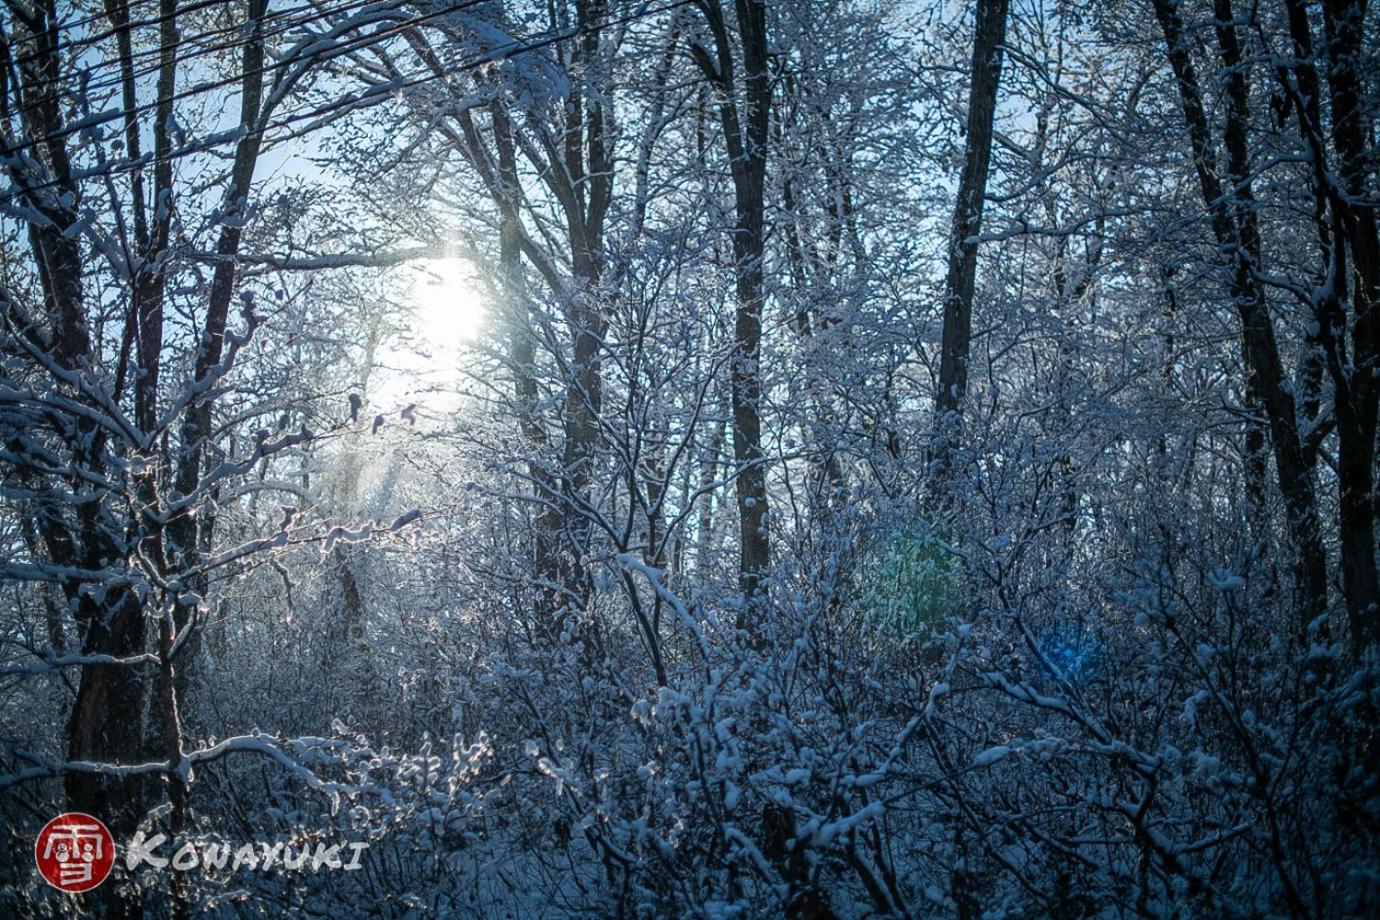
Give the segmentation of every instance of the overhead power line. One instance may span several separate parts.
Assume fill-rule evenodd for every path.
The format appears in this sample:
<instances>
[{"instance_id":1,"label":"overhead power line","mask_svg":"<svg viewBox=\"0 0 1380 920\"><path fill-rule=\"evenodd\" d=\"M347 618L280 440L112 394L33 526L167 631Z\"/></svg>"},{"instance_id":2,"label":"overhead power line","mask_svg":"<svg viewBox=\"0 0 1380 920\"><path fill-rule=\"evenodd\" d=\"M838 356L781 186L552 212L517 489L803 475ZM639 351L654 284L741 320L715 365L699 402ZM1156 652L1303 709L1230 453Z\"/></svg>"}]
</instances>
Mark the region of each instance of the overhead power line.
<instances>
[{"instance_id":1,"label":"overhead power line","mask_svg":"<svg viewBox=\"0 0 1380 920\"><path fill-rule=\"evenodd\" d=\"M494 49L451 66L438 73L423 69L401 78L374 85L362 93L350 93L335 101L269 121L264 131L279 129L372 105L401 91L500 62L599 30L627 24L655 15L690 5L698 0L674 0L656 7L645 6L633 14L553 31L542 37ZM157 161L171 161L236 142L238 137L218 136L191 143L161 159L148 155L132 160L114 161L75 177L74 182L117 175L143 168ZM348 47L333 47L313 61L329 60L364 48L432 19L476 5L486 0L468 1L411 19L384 30L347 41ZM0 152L6 156L95 127L125 115L124 111L117 110L105 116L100 116ZM233 78L196 86L173 97L180 100L240 82L246 74L242 73ZM55 180L16 189L0 197L5 202L59 185ZM253 72L266 72L301 61L281 61ZM145 111L157 103L149 103L136 110Z\"/></svg>"},{"instance_id":2,"label":"overhead power line","mask_svg":"<svg viewBox=\"0 0 1380 920\"><path fill-rule=\"evenodd\" d=\"M178 65L204 56L237 50L258 39L251 32L255 25L254 21L246 20L233 25L209 30L182 39L179 45ZM264 40L280 36L296 28L302 28L377 2L377 0L353 0L334 9L322 9L319 5L310 3L288 9L268 12L259 21L259 29ZM122 62L118 56L81 67L81 75L85 77L113 70L118 71ZM82 88L88 96L101 90L120 86L124 78L123 74L117 74L84 84ZM76 82L80 79L71 74L62 74L25 85L31 89ZM157 59L162 52L159 46L135 52L129 56L131 64L147 59ZM159 64L154 63L134 70L131 76L136 80L158 72ZM240 35L236 40L219 43L204 43L208 39L225 35ZM311 14L293 19L287 17L309 10ZM265 30L262 25L272 22L274 27ZM194 46L192 51L181 50L189 45Z\"/></svg>"},{"instance_id":3,"label":"overhead power line","mask_svg":"<svg viewBox=\"0 0 1380 920\"><path fill-rule=\"evenodd\" d=\"M180 7L169 13L146 19L134 21L122 26L113 26L109 29L63 43L59 43L59 50L73 50L91 46L118 34L126 29L133 29L162 24L176 17L210 7L224 4L225 0L196 0L188 5ZM37 59L42 56L37 52L17 57L13 62L20 67ZM84 25L109 19L106 13L81 19L79 24ZM67 23L58 27L60 37L62 32L75 28L79 23ZM130 3L131 8L139 3Z\"/></svg>"},{"instance_id":4,"label":"overhead power line","mask_svg":"<svg viewBox=\"0 0 1380 920\"><path fill-rule=\"evenodd\" d=\"M476 6L486 0L463 0L458 3L397 23L392 26L342 41L337 45L318 53L312 53L304 59L290 58L274 62L218 80L204 82L174 93L168 101L175 103L215 90L239 84L248 76L269 74L296 66L307 60L317 63L330 60L379 42L429 21ZM26 141L4 151L9 156L57 140L61 140L108 122L151 111L162 103L156 99L129 109L117 108L81 119L75 123L37 138Z\"/></svg>"}]
</instances>

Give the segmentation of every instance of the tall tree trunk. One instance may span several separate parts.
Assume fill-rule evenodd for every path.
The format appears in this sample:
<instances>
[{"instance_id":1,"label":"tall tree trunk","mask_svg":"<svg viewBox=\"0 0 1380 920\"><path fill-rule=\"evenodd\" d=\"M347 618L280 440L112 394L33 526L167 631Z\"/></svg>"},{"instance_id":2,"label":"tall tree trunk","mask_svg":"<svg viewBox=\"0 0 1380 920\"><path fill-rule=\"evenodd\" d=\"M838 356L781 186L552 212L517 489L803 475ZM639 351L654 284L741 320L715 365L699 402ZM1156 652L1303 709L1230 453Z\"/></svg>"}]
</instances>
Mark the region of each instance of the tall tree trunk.
<instances>
[{"instance_id":1,"label":"tall tree trunk","mask_svg":"<svg viewBox=\"0 0 1380 920\"><path fill-rule=\"evenodd\" d=\"M1338 470L1340 497L1342 577L1353 641L1358 648L1380 640L1380 583L1376 569L1374 519L1377 498L1373 495L1376 433L1380 391L1375 374L1380 371L1380 242L1373 194L1368 181L1374 158L1371 143L1371 121L1358 64L1364 53L1366 0L1327 0L1323 6L1328 45L1327 66L1332 109L1332 137L1345 194L1332 198L1342 222L1351 257L1350 272L1342 271L1334 279L1338 296L1351 298L1351 362L1338 361L1333 372L1339 445ZM1345 341L1345 315L1332 331L1332 339Z\"/></svg>"},{"instance_id":2,"label":"tall tree trunk","mask_svg":"<svg viewBox=\"0 0 1380 920\"><path fill-rule=\"evenodd\" d=\"M1228 3L1217 0L1219 46L1227 68L1226 140L1232 192L1228 195L1218 174L1217 160L1206 113L1176 0L1154 0L1154 7L1165 38L1169 62L1175 77L1192 148L1193 162L1216 242L1228 258L1228 286L1242 326L1243 351L1248 373L1248 387L1266 414L1280 488L1285 500L1289 532L1297 554L1295 568L1301 624L1307 624L1327 607L1326 559L1321 540L1312 475L1300 440L1295 406L1277 346L1265 292L1257 276L1260 241L1248 172L1247 153L1247 91Z\"/></svg>"},{"instance_id":3,"label":"tall tree trunk","mask_svg":"<svg viewBox=\"0 0 1380 920\"><path fill-rule=\"evenodd\" d=\"M604 271L604 223L612 199L614 169L611 101L602 36L607 15L607 0L577 0L573 3L580 41L556 46L557 59L571 77L571 89L561 116L547 123L545 114L507 108L502 101L490 105L495 148L491 151L468 107L461 109L439 128L479 175L500 213L500 266L508 293L523 301L513 303L510 343L515 391L528 441L558 454L550 468L529 463L542 509L537 517L533 565L552 636L558 633L560 613L585 609L594 586L587 560L593 529L585 509L602 439L602 353L608 320L599 289ZM535 350L521 290L520 256L527 257L565 308L572 339L569 359L562 361L565 387L561 443L548 439L536 417ZM556 265L522 230L522 195L515 158L518 151L528 158L559 206L570 256L570 277L562 277ZM437 79L448 77L447 66L421 30L409 29L403 35L426 66ZM553 3L547 10L553 30L561 27L563 10Z\"/></svg>"},{"instance_id":4,"label":"tall tree trunk","mask_svg":"<svg viewBox=\"0 0 1380 920\"><path fill-rule=\"evenodd\" d=\"M240 127L244 133L236 145L230 178L223 198L225 218L219 237L207 311L194 364L195 380L200 384L213 374L223 357L229 310L236 282L238 256L249 197L268 115L263 109L265 59L263 29L269 0L247 0L246 21L249 33L242 55ZM214 399L199 400L187 409L181 425L180 452L172 475L175 500L194 494L202 475L202 467L210 436ZM211 542L216 522L215 512L205 507L175 516L168 524L168 549L172 565L187 568ZM193 630L183 645L180 688L185 689L199 654L200 638L195 619L196 607L179 601L174 618L177 628Z\"/></svg>"},{"instance_id":5,"label":"tall tree trunk","mask_svg":"<svg viewBox=\"0 0 1380 920\"><path fill-rule=\"evenodd\" d=\"M718 542L714 539L717 490L712 488L720 470L719 457L723 448L724 424L716 405L709 442L700 458L698 489L701 497L698 518L695 525L696 543L694 568L697 578L705 579L713 566L713 558Z\"/></svg>"},{"instance_id":6,"label":"tall tree trunk","mask_svg":"<svg viewBox=\"0 0 1380 920\"><path fill-rule=\"evenodd\" d=\"M793 284L802 291L808 289L813 281L832 282L836 280L844 226L853 220L851 193L847 176L848 165L836 150L822 149L821 153L827 164L831 156L841 161L832 166L826 165L825 170L831 185L828 207L830 226L826 258L821 258L806 250L800 231L802 205L796 198L794 177L788 171L782 180L782 202L785 213L781 227ZM826 516L831 516L848 502L848 482L837 456L836 415L831 395L811 377L806 384L802 407L807 415L802 429L812 447L813 485L810 490L814 506ZM837 319L827 314L815 321L808 303L802 303L796 313L794 327L808 349L818 331L827 331ZM778 145L783 142L783 125L777 123L774 135ZM788 80L786 93L799 91Z\"/></svg>"},{"instance_id":7,"label":"tall tree trunk","mask_svg":"<svg viewBox=\"0 0 1380 920\"><path fill-rule=\"evenodd\" d=\"M20 69L20 118L26 137L34 139L42 173L12 165L13 178L40 219L29 221L29 239L43 292L51 355L59 367L70 371L93 365L92 346L86 323L77 209L80 200L65 144L60 101L56 89L62 76L57 8L51 0L23 8L11 5L24 64ZM140 754L145 706L145 676L141 668L114 664L84 665L66 733L69 761L130 762ZM74 511L51 502L40 502L35 510L36 526L50 560L59 565L95 570L104 569L123 556L120 539L93 501ZM144 652L146 637L144 614L137 598L130 590L113 588L99 602L77 581L63 583L64 596L84 633L81 652L122 658ZM142 816L144 781L138 777L109 777L87 772L67 772L63 782L70 807L102 817L117 833L130 831ZM102 468L105 442L88 420L79 419L69 445L75 467Z\"/></svg>"},{"instance_id":8,"label":"tall tree trunk","mask_svg":"<svg viewBox=\"0 0 1380 920\"><path fill-rule=\"evenodd\" d=\"M692 56L718 92L719 115L734 186L736 218L733 239L737 304L735 316L735 352L730 365L730 395L740 531L739 582L746 603L739 624L751 629L754 609L766 598L766 572L771 560L765 461L761 439L761 378L760 355L763 308L766 300L763 263L765 251L765 191L772 88L768 68L766 10L764 0L735 0L736 24L741 45L743 77L741 89L735 76L734 53L720 2L709 0L702 6L714 40L713 56L700 45L691 45Z\"/></svg>"},{"instance_id":9,"label":"tall tree trunk","mask_svg":"<svg viewBox=\"0 0 1380 920\"><path fill-rule=\"evenodd\" d=\"M577 0L575 7L581 37L568 62L570 71L585 83L574 83L563 123L563 173L567 239L570 244L572 281L564 297L573 340L572 359L567 370L559 527L566 544L563 579L568 609L577 614L585 610L594 591L588 556L594 528L583 508L591 501L591 488L602 438L600 427L603 405L603 351L608 322L601 289L605 264L604 220L612 200L613 159L607 106L605 62L601 48L602 23L607 17L607 0Z\"/></svg>"},{"instance_id":10,"label":"tall tree trunk","mask_svg":"<svg viewBox=\"0 0 1380 920\"><path fill-rule=\"evenodd\" d=\"M972 330L972 311L983 209L990 166L993 126L998 90L1009 0L978 0L973 48L966 129L966 149L951 231L945 290L940 367L935 404L934 468L943 481L952 476L953 455L962 432L962 405L966 397ZM947 495L950 485L942 481L940 487Z\"/></svg>"},{"instance_id":11,"label":"tall tree trunk","mask_svg":"<svg viewBox=\"0 0 1380 920\"><path fill-rule=\"evenodd\" d=\"M549 440L539 418L534 334L522 265L521 189L517 166L516 148L508 113L501 101L490 105L497 165L493 194L500 215L499 266L503 295L507 302L509 356L520 429L527 447L534 455L527 465L540 506L531 549L532 562L541 599L539 619L549 622L561 605L561 593L556 587L561 581L558 525L560 501L557 486L540 455L550 450Z\"/></svg>"}]
</instances>

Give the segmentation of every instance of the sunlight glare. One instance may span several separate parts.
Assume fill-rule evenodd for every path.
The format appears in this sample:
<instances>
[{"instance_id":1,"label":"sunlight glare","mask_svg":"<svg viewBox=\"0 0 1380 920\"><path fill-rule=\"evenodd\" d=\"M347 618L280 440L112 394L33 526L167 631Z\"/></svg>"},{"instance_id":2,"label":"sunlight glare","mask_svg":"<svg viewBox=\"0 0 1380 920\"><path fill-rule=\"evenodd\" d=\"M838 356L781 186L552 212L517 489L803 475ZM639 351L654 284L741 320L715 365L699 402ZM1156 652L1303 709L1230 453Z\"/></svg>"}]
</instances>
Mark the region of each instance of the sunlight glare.
<instances>
[{"instance_id":1,"label":"sunlight glare","mask_svg":"<svg viewBox=\"0 0 1380 920\"><path fill-rule=\"evenodd\" d=\"M458 257L420 261L413 269L411 295L414 311L411 331L414 339L432 351L437 358L453 354L464 343L475 339L483 327L486 314L482 293L472 267Z\"/></svg>"}]
</instances>

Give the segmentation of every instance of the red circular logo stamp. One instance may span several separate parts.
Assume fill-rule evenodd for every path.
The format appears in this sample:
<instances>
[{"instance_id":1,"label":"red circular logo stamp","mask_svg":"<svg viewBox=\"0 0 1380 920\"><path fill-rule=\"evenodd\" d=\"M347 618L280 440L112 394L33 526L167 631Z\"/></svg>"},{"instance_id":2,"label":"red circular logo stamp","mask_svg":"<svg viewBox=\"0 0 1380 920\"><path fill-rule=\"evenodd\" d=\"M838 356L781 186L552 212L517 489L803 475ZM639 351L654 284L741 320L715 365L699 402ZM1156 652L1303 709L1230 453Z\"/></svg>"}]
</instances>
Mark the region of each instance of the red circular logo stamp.
<instances>
[{"instance_id":1,"label":"red circular logo stamp","mask_svg":"<svg viewBox=\"0 0 1380 920\"><path fill-rule=\"evenodd\" d=\"M34 854L39 871L50 885L65 892L75 893L88 891L100 885L111 872L115 857L115 845L110 832L99 819L85 813L64 813L48 822L37 837Z\"/></svg>"}]
</instances>

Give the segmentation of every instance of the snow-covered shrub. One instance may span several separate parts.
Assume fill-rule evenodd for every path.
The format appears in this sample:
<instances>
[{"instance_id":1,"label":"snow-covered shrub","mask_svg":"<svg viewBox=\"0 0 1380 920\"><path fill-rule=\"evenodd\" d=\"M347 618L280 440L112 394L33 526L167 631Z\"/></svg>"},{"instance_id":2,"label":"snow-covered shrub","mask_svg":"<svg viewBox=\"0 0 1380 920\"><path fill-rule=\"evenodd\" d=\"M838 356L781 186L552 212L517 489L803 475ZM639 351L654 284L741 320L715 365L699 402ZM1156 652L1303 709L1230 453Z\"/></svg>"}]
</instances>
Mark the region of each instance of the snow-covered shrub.
<instances>
[{"instance_id":1,"label":"snow-covered shrub","mask_svg":"<svg viewBox=\"0 0 1380 920\"><path fill-rule=\"evenodd\" d=\"M845 602L863 622L865 630L874 633L880 643L912 639L919 641L929 638L968 602L962 569L942 531L922 518L918 517L898 524L867 540L852 571Z\"/></svg>"}]
</instances>

